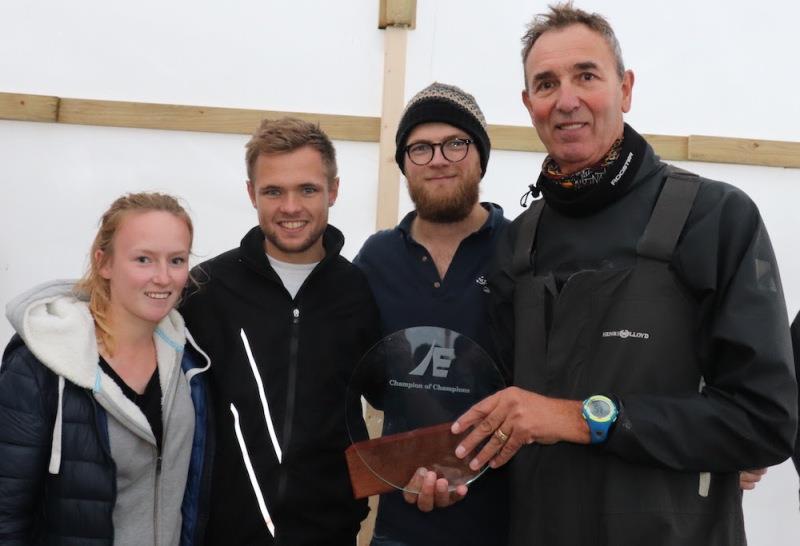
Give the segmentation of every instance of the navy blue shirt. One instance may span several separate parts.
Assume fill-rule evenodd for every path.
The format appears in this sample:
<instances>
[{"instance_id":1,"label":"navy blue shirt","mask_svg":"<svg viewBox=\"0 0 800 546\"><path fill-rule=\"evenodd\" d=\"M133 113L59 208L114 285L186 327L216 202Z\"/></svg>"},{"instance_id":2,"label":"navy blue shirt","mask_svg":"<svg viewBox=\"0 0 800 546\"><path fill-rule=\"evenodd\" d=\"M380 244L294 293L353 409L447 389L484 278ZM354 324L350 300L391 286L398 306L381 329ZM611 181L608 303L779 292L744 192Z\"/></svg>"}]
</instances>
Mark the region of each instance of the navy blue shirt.
<instances>
[{"instance_id":1,"label":"navy blue shirt","mask_svg":"<svg viewBox=\"0 0 800 546\"><path fill-rule=\"evenodd\" d=\"M411 212L393 229L375 233L365 243L353 262L365 273L380 312L383 335L414 326L436 326L454 330L473 339L491 355L495 355L486 308L489 297L485 276L499 235L508 223L500 207L490 203L482 203L490 213L484 225L461 241L443 280L427 250L411 237L411 225L417 213ZM465 499L450 507L425 513L406 503L399 492L381 496L374 538L409 546L433 544L439 545L478 546L502 545L506 543L508 530L508 501L507 472L504 467L498 470L490 470L471 485Z\"/></svg>"}]
</instances>

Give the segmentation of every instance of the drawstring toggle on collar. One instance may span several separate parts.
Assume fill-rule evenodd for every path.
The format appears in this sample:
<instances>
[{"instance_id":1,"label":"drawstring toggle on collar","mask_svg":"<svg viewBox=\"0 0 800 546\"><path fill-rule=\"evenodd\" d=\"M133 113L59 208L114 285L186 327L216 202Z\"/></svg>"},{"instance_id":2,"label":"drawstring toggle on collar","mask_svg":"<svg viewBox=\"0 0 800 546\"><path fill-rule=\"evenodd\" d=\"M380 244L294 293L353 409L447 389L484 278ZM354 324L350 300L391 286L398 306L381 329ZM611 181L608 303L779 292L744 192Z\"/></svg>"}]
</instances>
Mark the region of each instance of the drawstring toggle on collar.
<instances>
[{"instance_id":1,"label":"drawstring toggle on collar","mask_svg":"<svg viewBox=\"0 0 800 546\"><path fill-rule=\"evenodd\" d=\"M534 184L528 184L528 190L521 196L520 201L520 206L524 208L528 207L527 206L528 198L530 195L533 199L537 199L541 194L540 189Z\"/></svg>"}]
</instances>

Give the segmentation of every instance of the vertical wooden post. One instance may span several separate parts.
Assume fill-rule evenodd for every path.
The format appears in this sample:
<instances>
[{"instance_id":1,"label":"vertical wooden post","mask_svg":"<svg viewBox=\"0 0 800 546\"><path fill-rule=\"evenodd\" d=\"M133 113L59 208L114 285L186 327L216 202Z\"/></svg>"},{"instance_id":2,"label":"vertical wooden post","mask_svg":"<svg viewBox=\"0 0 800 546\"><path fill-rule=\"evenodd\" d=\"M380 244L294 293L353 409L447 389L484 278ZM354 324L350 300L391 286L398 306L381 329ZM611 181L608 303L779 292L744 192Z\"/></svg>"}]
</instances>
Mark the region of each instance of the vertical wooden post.
<instances>
[{"instance_id":1,"label":"vertical wooden post","mask_svg":"<svg viewBox=\"0 0 800 546\"><path fill-rule=\"evenodd\" d=\"M400 171L394 160L395 148L395 135L404 105L405 67L407 38L407 28L388 25L384 30L384 56L383 93L379 148L378 194L376 229L387 229L395 226L398 220L400 175Z\"/></svg>"},{"instance_id":2,"label":"vertical wooden post","mask_svg":"<svg viewBox=\"0 0 800 546\"><path fill-rule=\"evenodd\" d=\"M399 203L400 171L394 159L395 149L394 138L404 105L405 75L407 36L408 29L414 28L416 21L416 0L380 0L379 28L384 29L384 59L382 105L379 147L379 161L376 229L388 229L395 226L398 220ZM369 499L370 515L362 524L358 540L358 546L368 546L372 538L377 510L378 497L374 496ZM372 438L381 431L383 420L383 412L368 410L364 416Z\"/></svg>"}]
</instances>

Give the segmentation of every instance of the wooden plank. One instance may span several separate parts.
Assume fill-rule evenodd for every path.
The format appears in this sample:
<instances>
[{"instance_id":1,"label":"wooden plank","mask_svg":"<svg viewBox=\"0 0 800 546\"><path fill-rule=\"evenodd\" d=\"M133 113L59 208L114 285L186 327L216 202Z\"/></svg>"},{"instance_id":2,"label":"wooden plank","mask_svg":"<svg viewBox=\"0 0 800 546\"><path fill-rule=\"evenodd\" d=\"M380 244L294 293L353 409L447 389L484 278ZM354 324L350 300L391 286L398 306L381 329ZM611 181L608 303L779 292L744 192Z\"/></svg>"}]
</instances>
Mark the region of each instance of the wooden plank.
<instances>
[{"instance_id":1,"label":"wooden plank","mask_svg":"<svg viewBox=\"0 0 800 546\"><path fill-rule=\"evenodd\" d=\"M537 134L533 127L512 126L504 125L490 125L488 131L492 144L492 149L546 153L546 149ZM688 137L683 137L660 135L643 135L662 158L672 160L686 160L688 156Z\"/></svg>"},{"instance_id":2,"label":"wooden plank","mask_svg":"<svg viewBox=\"0 0 800 546\"><path fill-rule=\"evenodd\" d=\"M783 167L800 168L800 142L793 142L736 138L690 135L688 155L690 161L702 161Z\"/></svg>"},{"instance_id":3,"label":"wooden plank","mask_svg":"<svg viewBox=\"0 0 800 546\"><path fill-rule=\"evenodd\" d=\"M221 133L251 134L263 118L291 116L317 123L333 140L377 141L379 136L380 119L372 117L349 116L213 107L78 99L63 98L61 102L57 122L74 124L176 130Z\"/></svg>"},{"instance_id":4,"label":"wooden plank","mask_svg":"<svg viewBox=\"0 0 800 546\"><path fill-rule=\"evenodd\" d=\"M688 137L664 135L660 135L644 134L643 136L654 149L655 151L662 159L676 161L674 160L684 161L688 160Z\"/></svg>"},{"instance_id":5,"label":"wooden plank","mask_svg":"<svg viewBox=\"0 0 800 546\"><path fill-rule=\"evenodd\" d=\"M59 97L38 95L9 93L0 93L0 119L37 122L56 122L59 103Z\"/></svg>"},{"instance_id":6,"label":"wooden plank","mask_svg":"<svg viewBox=\"0 0 800 546\"><path fill-rule=\"evenodd\" d=\"M406 27L413 30L416 26L416 0L379 0L379 18L378 29L384 29L391 26L397 26Z\"/></svg>"},{"instance_id":7,"label":"wooden plank","mask_svg":"<svg viewBox=\"0 0 800 546\"><path fill-rule=\"evenodd\" d=\"M489 125L487 130L492 144L492 149L518 151L539 152L546 153L546 150L533 127L501 125Z\"/></svg>"},{"instance_id":8,"label":"wooden plank","mask_svg":"<svg viewBox=\"0 0 800 546\"><path fill-rule=\"evenodd\" d=\"M362 521L359 533L357 537L357 546L369 546L373 537L379 501L379 496L375 495L368 498L369 513L366 518ZM370 437L376 437L381 434L383 426L384 413L367 404L365 412L365 421Z\"/></svg>"},{"instance_id":9,"label":"wooden plank","mask_svg":"<svg viewBox=\"0 0 800 546\"><path fill-rule=\"evenodd\" d=\"M415 28L416 10L416 1L399 2L395 0L380 0L380 15L379 28L384 29L384 59L382 105L379 136L378 193L377 198L376 229L388 229L395 226L398 220L399 211L400 171L394 159L396 146L394 140L405 102L404 97L407 42L407 28ZM358 546L368 546L372 540L378 507L378 496L371 496L368 501L370 512L362 523L357 539ZM372 438L379 434L383 425L383 413L368 405L365 414L366 425ZM400 4L406 4L405 8L412 9L411 19L403 26L397 26L398 16L389 14L390 8L397 9Z\"/></svg>"},{"instance_id":10,"label":"wooden plank","mask_svg":"<svg viewBox=\"0 0 800 546\"><path fill-rule=\"evenodd\" d=\"M388 229L394 227L398 221L399 207L400 172L395 160L395 135L404 106L405 71L406 59L407 29L389 26L385 31L382 113L380 125L379 152L378 193L376 229Z\"/></svg>"},{"instance_id":11,"label":"wooden plank","mask_svg":"<svg viewBox=\"0 0 800 546\"><path fill-rule=\"evenodd\" d=\"M332 139L382 143L379 182L379 228L392 227L396 222L394 181L381 185L381 175L390 180L395 172L399 189L399 172L394 163L394 135L402 110L402 98L384 96L383 118L370 117L215 107L63 98L30 94L0 93L0 120L55 122L90 125L241 134L250 134L264 117L292 116L318 123ZM702 161L793 168L800 168L800 142L764 140L693 135L688 137L679 136L643 134L663 160ZM545 153L545 149L533 128L524 126L490 125L488 131L494 149ZM390 27L387 31L386 89L404 89L405 55L405 29ZM403 49L402 62L388 52L395 49Z\"/></svg>"}]
</instances>

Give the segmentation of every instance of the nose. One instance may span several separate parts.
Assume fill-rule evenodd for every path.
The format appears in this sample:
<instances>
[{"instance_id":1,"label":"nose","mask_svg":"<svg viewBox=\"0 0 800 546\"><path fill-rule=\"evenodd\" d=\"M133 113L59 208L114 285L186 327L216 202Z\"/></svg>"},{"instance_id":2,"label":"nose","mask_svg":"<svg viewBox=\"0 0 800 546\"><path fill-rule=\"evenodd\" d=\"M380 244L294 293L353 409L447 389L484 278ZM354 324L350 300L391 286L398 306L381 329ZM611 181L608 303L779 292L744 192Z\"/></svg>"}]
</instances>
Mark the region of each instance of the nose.
<instances>
[{"instance_id":1,"label":"nose","mask_svg":"<svg viewBox=\"0 0 800 546\"><path fill-rule=\"evenodd\" d=\"M288 214L292 214L297 212L301 209L300 200L300 196L293 192L286 192L281 200L280 206L281 212Z\"/></svg>"},{"instance_id":2,"label":"nose","mask_svg":"<svg viewBox=\"0 0 800 546\"><path fill-rule=\"evenodd\" d=\"M433 156L429 164L429 165L434 166L448 165L450 162L444 156L442 149L442 143L433 147Z\"/></svg>"},{"instance_id":3,"label":"nose","mask_svg":"<svg viewBox=\"0 0 800 546\"><path fill-rule=\"evenodd\" d=\"M154 284L163 286L169 284L170 280L169 267L166 261L160 261L156 263L152 281Z\"/></svg>"},{"instance_id":4,"label":"nose","mask_svg":"<svg viewBox=\"0 0 800 546\"><path fill-rule=\"evenodd\" d=\"M571 85L565 83L559 87L556 106L558 110L564 113L572 113L580 107L580 100L575 88Z\"/></svg>"}]
</instances>

